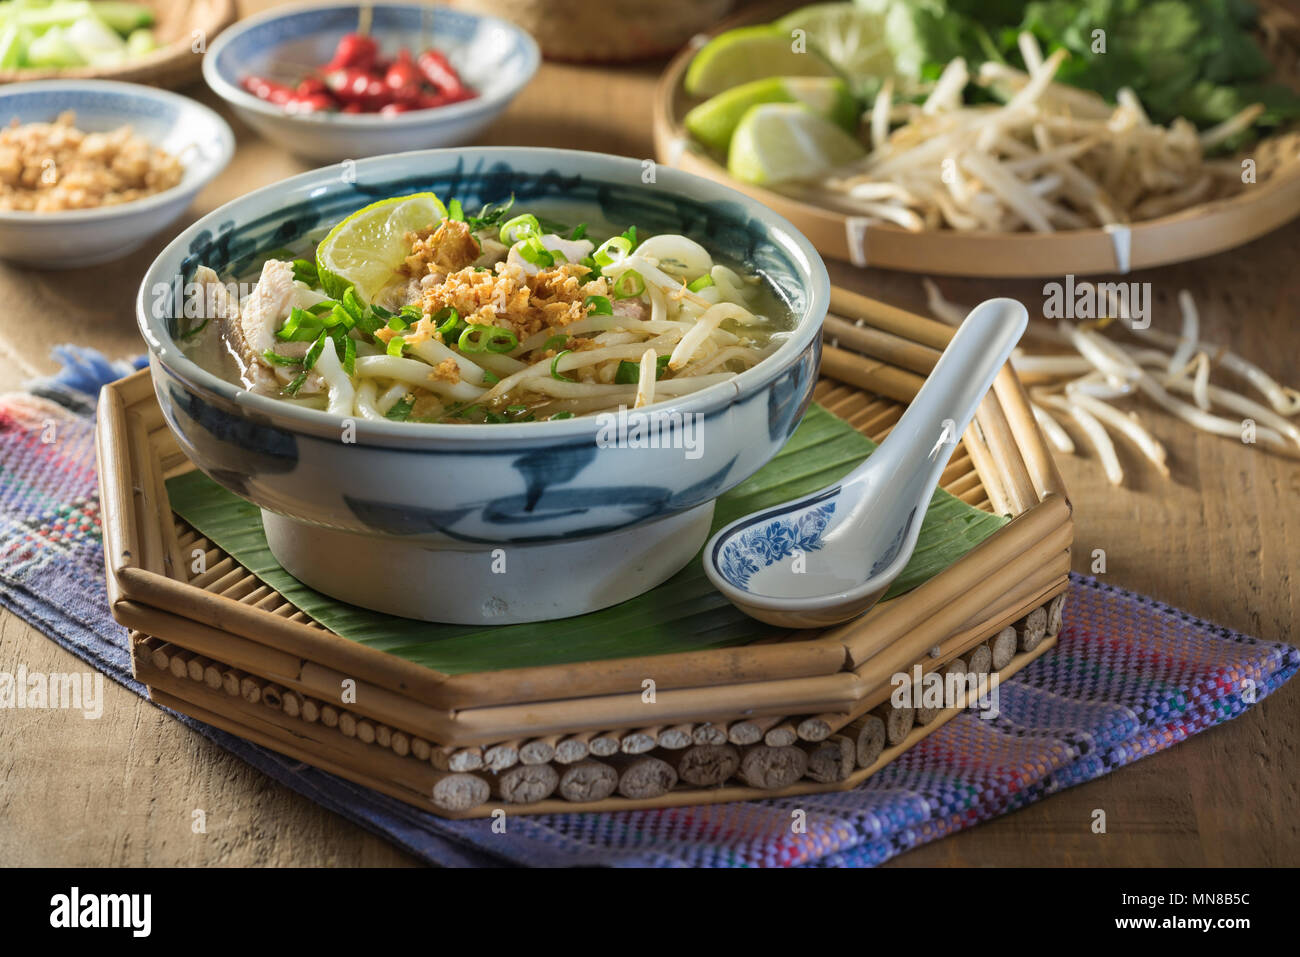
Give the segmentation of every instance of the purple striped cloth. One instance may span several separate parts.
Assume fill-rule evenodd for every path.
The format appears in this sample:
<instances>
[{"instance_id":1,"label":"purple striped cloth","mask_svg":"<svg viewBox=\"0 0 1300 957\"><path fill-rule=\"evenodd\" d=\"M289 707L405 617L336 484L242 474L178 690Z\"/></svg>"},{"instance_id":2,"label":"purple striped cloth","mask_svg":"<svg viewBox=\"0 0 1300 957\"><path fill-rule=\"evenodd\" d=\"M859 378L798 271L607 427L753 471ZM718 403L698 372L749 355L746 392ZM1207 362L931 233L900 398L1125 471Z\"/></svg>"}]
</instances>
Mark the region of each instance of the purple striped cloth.
<instances>
[{"instance_id":1,"label":"purple striped cloth","mask_svg":"<svg viewBox=\"0 0 1300 957\"><path fill-rule=\"evenodd\" d=\"M892 856L1104 774L1238 715L1290 679L1300 665L1300 651L1287 644L1262 641L1209 623L1149 599L1083 576L1074 576L1060 644L1000 687L1000 716L990 720L964 712L855 790L744 803L599 814L583 813L511 818L504 834L493 833L489 821L446 821L188 718L176 717L285 785L427 861L446 866L859 866L879 864ZM87 351L64 349L62 375L0 399L0 603L115 680L143 695L146 690L131 678L126 632L108 614L94 460L92 403L100 385L130 370ZM805 811L806 830L792 834L792 811Z\"/></svg>"}]
</instances>

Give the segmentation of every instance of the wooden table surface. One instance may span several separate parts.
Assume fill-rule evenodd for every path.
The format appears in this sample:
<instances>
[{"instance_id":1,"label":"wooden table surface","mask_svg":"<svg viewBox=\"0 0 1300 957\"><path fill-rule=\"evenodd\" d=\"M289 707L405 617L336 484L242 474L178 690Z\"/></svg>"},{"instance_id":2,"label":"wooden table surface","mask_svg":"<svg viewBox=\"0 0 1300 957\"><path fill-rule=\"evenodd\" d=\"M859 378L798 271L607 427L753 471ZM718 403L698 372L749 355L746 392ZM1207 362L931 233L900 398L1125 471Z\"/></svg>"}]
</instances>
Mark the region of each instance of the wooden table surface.
<instances>
[{"instance_id":1,"label":"wooden table surface","mask_svg":"<svg viewBox=\"0 0 1300 957\"><path fill-rule=\"evenodd\" d=\"M102 719L90 722L70 710L0 712L0 865L387 865L413 863L403 852L268 779L110 681ZM1296 862L1300 848L1300 776L1295 772L1300 732L1300 682L1293 682L1244 716L1130 767L898 858L894 865L1274 865ZM1300 464L1199 433L1153 411L1144 417L1169 451L1173 480L1163 480L1117 441L1128 479L1123 489L1107 485L1094 458L1063 458L1061 466L1075 506L1075 570L1089 572L1094 549L1106 551L1106 581L1157 597L1193 613L1264 639L1290 640L1300 604ZM1177 290L1190 289L1199 303L1205 339L1230 346L1291 385L1300 384L1299 222L1245 247L1207 259L1130 277L1153 283L1156 326L1175 327ZM48 345L73 341L118 357L142 352L131 306L140 276L180 223L124 261L75 272L40 272L0 265L0 389L17 388L26 377L53 370ZM573 147L651 159L650 101L660 62L613 69L548 64L482 142ZM196 218L237 195L310 167L276 150L232 120L239 141L235 161L199 198L189 215ZM82 663L11 614L0 613L0 671L79 671ZM830 264L833 281L899 305L925 311L919 277ZM1043 302L1042 281L942 280L947 296L967 304L992 295L1014 295L1034 309ZM206 813L207 834L190 833L195 808ZM1107 834L1090 828L1095 808L1106 811ZM276 4L271 0L242 0L244 13ZM215 106L205 88L187 91Z\"/></svg>"}]
</instances>

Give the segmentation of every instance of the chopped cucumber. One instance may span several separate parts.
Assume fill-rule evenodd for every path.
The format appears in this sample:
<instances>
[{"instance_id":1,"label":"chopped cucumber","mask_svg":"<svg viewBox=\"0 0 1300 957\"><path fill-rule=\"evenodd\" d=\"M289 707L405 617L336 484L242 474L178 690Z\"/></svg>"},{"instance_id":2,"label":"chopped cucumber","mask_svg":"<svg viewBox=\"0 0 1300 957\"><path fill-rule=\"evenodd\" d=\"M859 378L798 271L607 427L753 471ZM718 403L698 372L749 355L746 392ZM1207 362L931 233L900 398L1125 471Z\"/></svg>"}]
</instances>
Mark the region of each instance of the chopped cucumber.
<instances>
[{"instance_id":1,"label":"chopped cucumber","mask_svg":"<svg viewBox=\"0 0 1300 957\"><path fill-rule=\"evenodd\" d=\"M93 4L93 13L103 22L123 36L128 36L140 28L152 26L156 21L151 9L138 3L122 2L118 0L103 0Z\"/></svg>"},{"instance_id":2,"label":"chopped cucumber","mask_svg":"<svg viewBox=\"0 0 1300 957\"><path fill-rule=\"evenodd\" d=\"M84 66L86 62L67 38L64 29L58 26L51 26L42 35L34 37L28 46L26 60L28 66L37 67L62 68Z\"/></svg>"},{"instance_id":3,"label":"chopped cucumber","mask_svg":"<svg viewBox=\"0 0 1300 957\"><path fill-rule=\"evenodd\" d=\"M26 51L33 35L30 29L17 24L9 24L0 31L0 68L7 69L17 68L24 64Z\"/></svg>"},{"instance_id":4,"label":"chopped cucumber","mask_svg":"<svg viewBox=\"0 0 1300 957\"><path fill-rule=\"evenodd\" d=\"M47 6L39 7L24 4L14 9L11 15L15 22L28 27L39 33L51 27L67 27L79 20L93 15L92 6L89 0L57 0Z\"/></svg>"},{"instance_id":5,"label":"chopped cucumber","mask_svg":"<svg viewBox=\"0 0 1300 957\"><path fill-rule=\"evenodd\" d=\"M152 52L158 48L157 40L153 30L143 26L132 31L127 39L127 52L131 57L140 56Z\"/></svg>"},{"instance_id":6,"label":"chopped cucumber","mask_svg":"<svg viewBox=\"0 0 1300 957\"><path fill-rule=\"evenodd\" d=\"M118 62L125 58L127 47L126 41L115 31L94 17L88 17L77 21L63 30L64 36L84 61L93 65L105 65Z\"/></svg>"}]
</instances>

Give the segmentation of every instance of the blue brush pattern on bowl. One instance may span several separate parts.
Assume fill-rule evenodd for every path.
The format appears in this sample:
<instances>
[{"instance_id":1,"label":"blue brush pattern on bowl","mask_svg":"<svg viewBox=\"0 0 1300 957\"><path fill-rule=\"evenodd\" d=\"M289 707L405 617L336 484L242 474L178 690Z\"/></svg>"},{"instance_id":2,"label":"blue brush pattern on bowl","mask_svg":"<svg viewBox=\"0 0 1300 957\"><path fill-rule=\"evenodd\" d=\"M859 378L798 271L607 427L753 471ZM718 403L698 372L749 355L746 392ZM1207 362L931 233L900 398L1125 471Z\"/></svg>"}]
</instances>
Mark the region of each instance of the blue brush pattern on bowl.
<instances>
[{"instance_id":1,"label":"blue brush pattern on bowl","mask_svg":"<svg viewBox=\"0 0 1300 957\"><path fill-rule=\"evenodd\" d=\"M325 113L291 114L246 92L240 83L251 74L283 81L304 74L309 67L329 61L341 37L358 29L360 8L355 2L274 9L239 22L218 36L204 58L203 73L208 85L260 134L289 151L320 161L332 162L410 150L458 145L472 140L498 117L535 73L541 61L538 48L528 33L504 20L421 3L373 3L370 33L389 56L404 46L416 54L431 46L444 53L465 82L480 94L474 99L438 108L394 115Z\"/></svg>"}]
</instances>

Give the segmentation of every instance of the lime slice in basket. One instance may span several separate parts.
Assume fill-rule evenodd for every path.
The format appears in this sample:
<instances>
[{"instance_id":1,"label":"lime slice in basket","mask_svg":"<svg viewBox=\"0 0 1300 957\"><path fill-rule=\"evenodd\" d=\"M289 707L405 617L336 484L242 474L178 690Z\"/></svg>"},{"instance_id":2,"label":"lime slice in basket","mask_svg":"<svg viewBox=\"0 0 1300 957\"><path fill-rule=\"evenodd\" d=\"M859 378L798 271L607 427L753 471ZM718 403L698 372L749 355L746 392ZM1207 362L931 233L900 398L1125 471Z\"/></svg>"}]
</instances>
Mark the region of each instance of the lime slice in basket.
<instances>
[{"instance_id":1,"label":"lime slice in basket","mask_svg":"<svg viewBox=\"0 0 1300 957\"><path fill-rule=\"evenodd\" d=\"M368 303L394 278L410 250L405 238L406 234L436 224L447 216L447 209L434 193L426 192L379 201L358 210L336 225L318 246L316 256L318 271L325 293L338 300L350 285L362 301Z\"/></svg>"},{"instance_id":2,"label":"lime slice in basket","mask_svg":"<svg viewBox=\"0 0 1300 957\"><path fill-rule=\"evenodd\" d=\"M871 98L886 78L896 77L897 71L894 52L886 41L886 14L890 4L836 2L813 4L794 11L779 20L776 25L788 36L796 30L803 30L810 46L814 47L847 77L854 93L863 98Z\"/></svg>"},{"instance_id":3,"label":"lime slice in basket","mask_svg":"<svg viewBox=\"0 0 1300 957\"><path fill-rule=\"evenodd\" d=\"M741 84L773 76L837 76L837 71L815 48L814 44L798 44L788 32L775 25L762 25L737 28L718 35L701 48L690 64L684 80L685 91L692 96L709 97Z\"/></svg>"},{"instance_id":4,"label":"lime slice in basket","mask_svg":"<svg viewBox=\"0 0 1300 957\"><path fill-rule=\"evenodd\" d=\"M759 185L814 178L836 167L865 156L864 146L840 127L801 104L771 103L752 107L743 117L732 138L728 159L728 171L739 179Z\"/></svg>"},{"instance_id":5,"label":"lime slice in basket","mask_svg":"<svg viewBox=\"0 0 1300 957\"><path fill-rule=\"evenodd\" d=\"M856 129L859 117L858 104L842 79L830 77L769 77L734 87L713 97L689 111L684 118L685 126L696 140L714 149L725 151L736 128L747 111L753 106L764 103L801 103L850 132Z\"/></svg>"}]
</instances>

